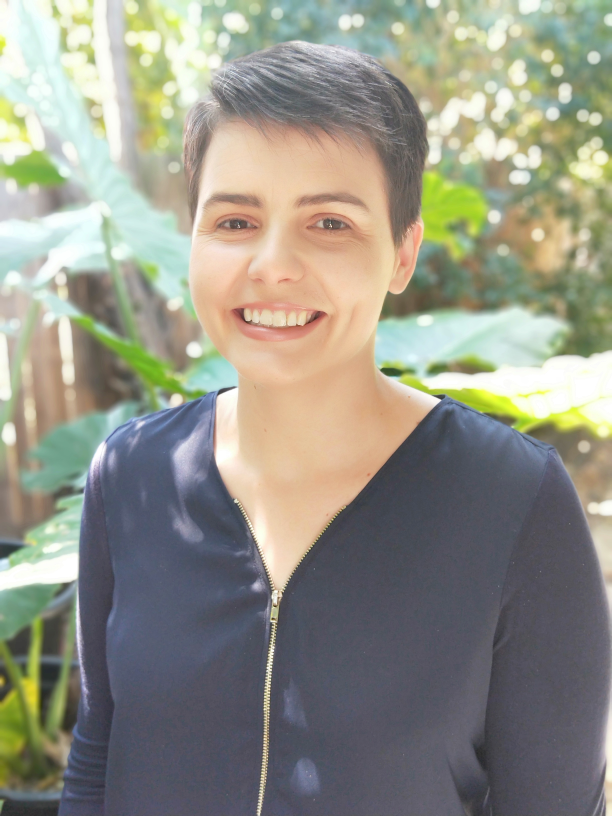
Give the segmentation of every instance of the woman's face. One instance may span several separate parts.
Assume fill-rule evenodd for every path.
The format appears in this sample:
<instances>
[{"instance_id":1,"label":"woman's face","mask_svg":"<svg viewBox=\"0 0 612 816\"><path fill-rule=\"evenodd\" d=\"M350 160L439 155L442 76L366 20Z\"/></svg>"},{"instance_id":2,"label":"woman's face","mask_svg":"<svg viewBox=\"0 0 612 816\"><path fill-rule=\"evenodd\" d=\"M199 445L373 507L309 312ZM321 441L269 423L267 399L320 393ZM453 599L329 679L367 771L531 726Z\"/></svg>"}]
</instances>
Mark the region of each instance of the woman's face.
<instances>
[{"instance_id":1,"label":"woman's face","mask_svg":"<svg viewBox=\"0 0 612 816\"><path fill-rule=\"evenodd\" d=\"M383 167L373 147L361 152L346 138L339 143L323 133L320 144L294 129L276 128L268 138L241 120L221 125L214 133L203 163L190 262L190 290L200 323L220 353L232 363L242 377L258 383L293 383L354 362L361 356L371 366L377 322L387 291L402 292L411 276L422 237L422 222L417 223L399 251L393 246Z\"/></svg>"}]
</instances>

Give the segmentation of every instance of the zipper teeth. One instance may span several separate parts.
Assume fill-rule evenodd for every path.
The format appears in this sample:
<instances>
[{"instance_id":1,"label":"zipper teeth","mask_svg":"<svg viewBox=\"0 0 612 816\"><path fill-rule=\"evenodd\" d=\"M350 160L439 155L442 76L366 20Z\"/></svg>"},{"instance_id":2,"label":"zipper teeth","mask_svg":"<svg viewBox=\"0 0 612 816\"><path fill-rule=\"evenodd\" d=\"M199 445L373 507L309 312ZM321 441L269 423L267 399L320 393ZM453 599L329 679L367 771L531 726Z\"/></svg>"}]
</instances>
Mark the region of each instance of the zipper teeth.
<instances>
[{"instance_id":1,"label":"zipper teeth","mask_svg":"<svg viewBox=\"0 0 612 816\"><path fill-rule=\"evenodd\" d=\"M264 718L263 725L263 737L262 760L257 809L257 816L261 816L266 785L269 756L269 733L271 694L272 672L276 641L277 625L277 619L270 622L270 636L266 666L264 688L263 711ZM238 498L233 499L238 506L245 520L257 547L272 590L277 590L263 552L254 530L253 526ZM344 504L331 518L299 560L290 574L279 595L279 600L297 569L307 555L334 520L346 507Z\"/></svg>"},{"instance_id":2,"label":"zipper teeth","mask_svg":"<svg viewBox=\"0 0 612 816\"><path fill-rule=\"evenodd\" d=\"M347 506L342 506L331 518L302 556L293 569L286 582L283 588L283 592L284 592L289 582L300 565L304 559L317 542L319 539L328 528L334 520Z\"/></svg>"},{"instance_id":3,"label":"zipper teeth","mask_svg":"<svg viewBox=\"0 0 612 816\"><path fill-rule=\"evenodd\" d=\"M273 579L261 547L255 533L253 526L244 509L239 499L235 498L234 501L238 506L245 520L258 549L272 590L276 589Z\"/></svg>"},{"instance_id":4,"label":"zipper teeth","mask_svg":"<svg viewBox=\"0 0 612 816\"><path fill-rule=\"evenodd\" d=\"M277 626L277 620L271 622L270 635L265 677L263 711L264 715L263 730L263 740L262 761L257 808L257 816L260 816L262 810L266 784L269 759L269 731L270 717L271 695L272 671L276 640Z\"/></svg>"}]
</instances>

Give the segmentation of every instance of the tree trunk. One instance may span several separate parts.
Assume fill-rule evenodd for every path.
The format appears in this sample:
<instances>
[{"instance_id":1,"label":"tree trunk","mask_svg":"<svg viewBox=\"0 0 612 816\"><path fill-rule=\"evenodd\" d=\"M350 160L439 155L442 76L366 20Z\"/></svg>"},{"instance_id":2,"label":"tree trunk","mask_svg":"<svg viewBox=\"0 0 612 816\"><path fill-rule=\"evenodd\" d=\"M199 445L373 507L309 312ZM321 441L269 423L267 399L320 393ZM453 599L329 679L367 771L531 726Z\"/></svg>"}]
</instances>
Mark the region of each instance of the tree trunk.
<instances>
[{"instance_id":1,"label":"tree trunk","mask_svg":"<svg viewBox=\"0 0 612 816\"><path fill-rule=\"evenodd\" d=\"M136 121L128 71L124 36L125 32L123 0L93 0L93 43L95 60L101 82L107 90L102 104L104 120L112 158L131 178L134 183L138 183L139 171L138 156L136 144Z\"/></svg>"}]
</instances>

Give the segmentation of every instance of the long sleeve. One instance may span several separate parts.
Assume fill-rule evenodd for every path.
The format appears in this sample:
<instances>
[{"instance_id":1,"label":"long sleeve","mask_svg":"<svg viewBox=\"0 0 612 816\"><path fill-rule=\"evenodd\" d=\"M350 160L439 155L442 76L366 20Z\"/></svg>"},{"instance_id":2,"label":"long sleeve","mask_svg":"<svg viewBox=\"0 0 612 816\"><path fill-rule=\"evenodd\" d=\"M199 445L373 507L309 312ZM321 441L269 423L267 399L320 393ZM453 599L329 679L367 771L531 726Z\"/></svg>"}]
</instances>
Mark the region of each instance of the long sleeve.
<instances>
[{"instance_id":1,"label":"long sleeve","mask_svg":"<svg viewBox=\"0 0 612 816\"><path fill-rule=\"evenodd\" d=\"M486 756L493 816L603 816L605 812L604 784L606 765L605 745L610 686L610 617L603 578L586 518L573 484L556 450L551 449L539 489L514 547L503 588L499 620L495 636L493 662L486 721Z\"/></svg>"},{"instance_id":2,"label":"long sleeve","mask_svg":"<svg viewBox=\"0 0 612 816\"><path fill-rule=\"evenodd\" d=\"M108 742L113 713L113 702L110 690L106 659L106 626L113 599L113 575L109 552L100 477L100 470L106 443L102 443L97 450L89 470L84 496L84 505L80 531L77 612L77 649L80 663L81 681L81 695L68 764L64 777L64 786L58 816L102 816L104 812L104 795Z\"/></svg>"}]
</instances>

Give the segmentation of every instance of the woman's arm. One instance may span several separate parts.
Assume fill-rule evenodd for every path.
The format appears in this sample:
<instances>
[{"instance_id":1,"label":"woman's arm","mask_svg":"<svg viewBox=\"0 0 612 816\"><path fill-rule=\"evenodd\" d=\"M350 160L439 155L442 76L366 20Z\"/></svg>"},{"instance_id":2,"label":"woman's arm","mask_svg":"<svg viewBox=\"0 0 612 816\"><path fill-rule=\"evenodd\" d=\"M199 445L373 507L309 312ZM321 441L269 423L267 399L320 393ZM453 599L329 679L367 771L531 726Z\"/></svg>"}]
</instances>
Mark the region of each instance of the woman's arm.
<instances>
[{"instance_id":1,"label":"woman's arm","mask_svg":"<svg viewBox=\"0 0 612 816\"><path fill-rule=\"evenodd\" d=\"M80 534L77 618L77 645L81 675L81 697L79 703L77 723L73 731L74 736L64 778L64 786L58 816L103 816L106 766L108 742L113 712L113 702L110 690L106 659L106 626L113 599L113 581L100 479L100 469L107 443L102 443L97 450L90 467L86 484Z\"/></svg>"},{"instance_id":2,"label":"woman's arm","mask_svg":"<svg viewBox=\"0 0 612 816\"><path fill-rule=\"evenodd\" d=\"M551 450L537 495L514 548L503 589L500 615L495 637L492 672L486 721L486 762L490 781L493 816L603 816L605 812L604 784L606 764L605 748L611 672L610 618L604 582L589 528L574 486L556 450Z\"/></svg>"}]
</instances>

